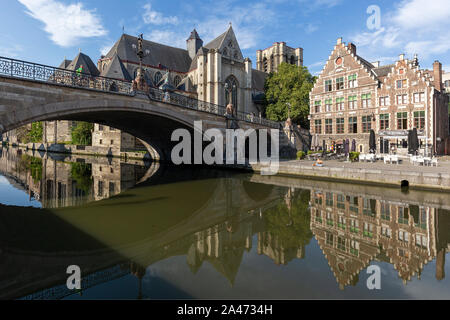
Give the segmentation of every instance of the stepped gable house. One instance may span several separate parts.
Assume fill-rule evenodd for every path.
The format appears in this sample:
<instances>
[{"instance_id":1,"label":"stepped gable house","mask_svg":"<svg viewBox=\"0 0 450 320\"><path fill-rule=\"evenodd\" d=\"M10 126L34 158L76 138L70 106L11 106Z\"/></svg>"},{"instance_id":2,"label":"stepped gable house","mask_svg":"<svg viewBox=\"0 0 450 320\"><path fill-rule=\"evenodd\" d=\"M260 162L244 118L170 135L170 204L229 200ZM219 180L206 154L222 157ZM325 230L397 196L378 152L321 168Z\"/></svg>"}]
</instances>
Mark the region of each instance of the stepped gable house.
<instances>
[{"instance_id":1,"label":"stepped gable house","mask_svg":"<svg viewBox=\"0 0 450 320\"><path fill-rule=\"evenodd\" d=\"M400 154L407 154L408 131L417 128L421 152L428 146L427 151L436 154L449 154L448 97L445 93L442 78L442 65L437 60L433 65L433 70L420 69L417 56L411 60L406 59L404 55L400 55L398 61L391 65L380 66L379 62L370 63L358 55L356 46L350 42L347 46L340 37L310 93L310 111L311 133L318 136L320 146L324 145L326 149L342 150L345 139L349 139L351 146L354 139L356 143L356 151L368 154L370 130L375 130L378 153L388 153L394 151Z\"/></svg>"}]
</instances>

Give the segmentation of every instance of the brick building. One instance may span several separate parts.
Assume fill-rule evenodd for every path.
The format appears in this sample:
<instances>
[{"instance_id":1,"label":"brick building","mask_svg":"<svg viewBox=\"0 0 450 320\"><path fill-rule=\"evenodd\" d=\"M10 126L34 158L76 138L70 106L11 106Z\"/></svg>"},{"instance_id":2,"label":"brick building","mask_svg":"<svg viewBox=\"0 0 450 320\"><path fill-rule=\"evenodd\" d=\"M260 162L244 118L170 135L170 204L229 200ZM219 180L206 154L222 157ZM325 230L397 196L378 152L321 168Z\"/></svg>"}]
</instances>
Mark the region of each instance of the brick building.
<instances>
[{"instance_id":1,"label":"brick building","mask_svg":"<svg viewBox=\"0 0 450 320\"><path fill-rule=\"evenodd\" d=\"M379 62L370 63L358 55L356 46L351 43L347 45L339 38L310 94L310 109L311 135L318 135L320 147L342 151L345 140L349 139L350 145L355 144L358 152L369 153L369 132L373 129L376 135L377 153L389 153L393 151L399 154L407 154L408 131L417 127L421 153L424 153L428 144L427 153L448 154L449 125L448 120L448 97L444 91L442 65L437 60L433 65L433 70L420 69L418 57L408 61L403 54L394 64L381 66Z\"/></svg>"}]
</instances>

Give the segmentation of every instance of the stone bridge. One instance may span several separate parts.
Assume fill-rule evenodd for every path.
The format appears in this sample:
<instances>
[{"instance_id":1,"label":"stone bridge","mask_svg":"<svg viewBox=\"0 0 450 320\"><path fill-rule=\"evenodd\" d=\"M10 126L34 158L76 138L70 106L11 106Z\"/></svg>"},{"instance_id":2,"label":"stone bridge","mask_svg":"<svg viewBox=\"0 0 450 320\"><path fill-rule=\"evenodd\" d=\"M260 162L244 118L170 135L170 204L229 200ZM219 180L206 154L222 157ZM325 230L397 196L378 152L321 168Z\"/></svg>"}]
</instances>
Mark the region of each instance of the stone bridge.
<instances>
[{"instance_id":1,"label":"stone bridge","mask_svg":"<svg viewBox=\"0 0 450 320\"><path fill-rule=\"evenodd\" d=\"M0 57L0 132L5 132L36 121L68 120L93 122L110 126L122 130L139 138L146 143L153 158L161 160L169 160L171 151L176 142L170 141L174 129L183 128L193 132L194 128L194 121L203 121L203 130L214 128L222 130L229 128L256 129L278 129L280 133L280 148L291 144L278 123L238 111L232 116L226 116L226 108L178 94L151 88L146 93L133 90L132 83L115 79L89 76L71 71Z\"/></svg>"}]
</instances>

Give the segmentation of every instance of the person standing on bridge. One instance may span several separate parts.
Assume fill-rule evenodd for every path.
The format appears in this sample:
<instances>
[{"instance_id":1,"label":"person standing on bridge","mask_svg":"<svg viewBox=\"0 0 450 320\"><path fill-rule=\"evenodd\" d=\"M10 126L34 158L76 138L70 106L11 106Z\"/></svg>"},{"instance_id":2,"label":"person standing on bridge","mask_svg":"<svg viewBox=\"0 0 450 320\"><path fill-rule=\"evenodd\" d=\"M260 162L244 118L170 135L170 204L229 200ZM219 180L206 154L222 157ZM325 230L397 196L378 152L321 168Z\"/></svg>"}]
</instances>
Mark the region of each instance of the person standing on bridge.
<instances>
[{"instance_id":1,"label":"person standing on bridge","mask_svg":"<svg viewBox=\"0 0 450 320\"><path fill-rule=\"evenodd\" d=\"M83 74L83 65L79 65L81 66L76 70L77 75L81 75L82 72Z\"/></svg>"}]
</instances>

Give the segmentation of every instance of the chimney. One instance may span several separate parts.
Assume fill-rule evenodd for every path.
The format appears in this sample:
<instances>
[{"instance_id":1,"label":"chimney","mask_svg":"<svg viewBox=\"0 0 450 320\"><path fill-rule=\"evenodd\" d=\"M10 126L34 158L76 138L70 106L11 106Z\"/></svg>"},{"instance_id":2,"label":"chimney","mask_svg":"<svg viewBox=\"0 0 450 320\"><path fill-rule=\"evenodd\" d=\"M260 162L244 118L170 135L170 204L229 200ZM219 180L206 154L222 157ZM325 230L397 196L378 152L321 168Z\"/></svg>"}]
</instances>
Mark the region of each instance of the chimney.
<instances>
[{"instance_id":1,"label":"chimney","mask_svg":"<svg viewBox=\"0 0 450 320\"><path fill-rule=\"evenodd\" d=\"M399 60L402 61L405 59L405 54L400 54L399 56Z\"/></svg>"},{"instance_id":2,"label":"chimney","mask_svg":"<svg viewBox=\"0 0 450 320\"><path fill-rule=\"evenodd\" d=\"M348 43L348 48L352 54L356 56L356 46L352 43Z\"/></svg>"},{"instance_id":3,"label":"chimney","mask_svg":"<svg viewBox=\"0 0 450 320\"><path fill-rule=\"evenodd\" d=\"M434 84L436 90L441 91L442 91L442 64L438 61L436 60L433 65Z\"/></svg>"}]
</instances>

